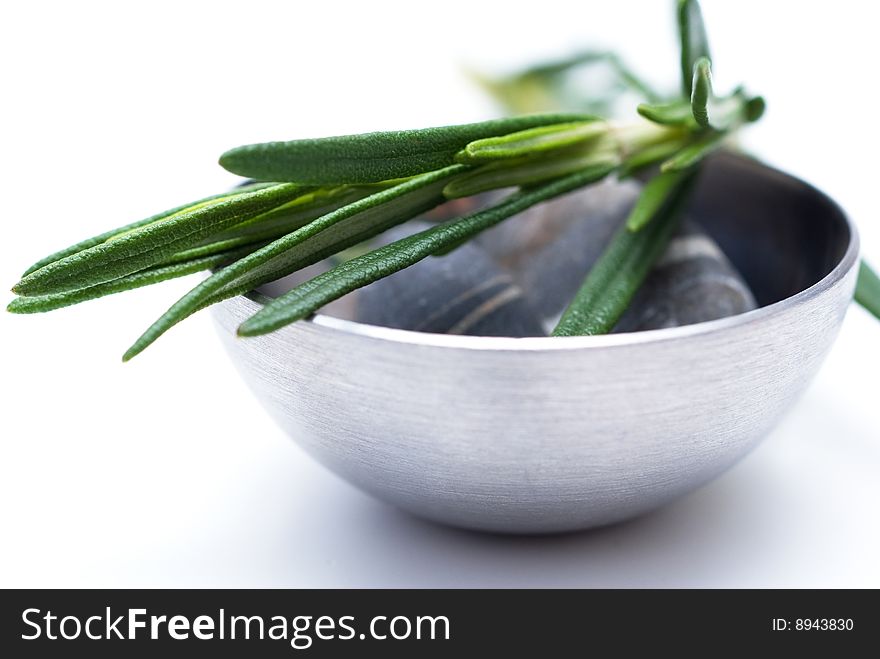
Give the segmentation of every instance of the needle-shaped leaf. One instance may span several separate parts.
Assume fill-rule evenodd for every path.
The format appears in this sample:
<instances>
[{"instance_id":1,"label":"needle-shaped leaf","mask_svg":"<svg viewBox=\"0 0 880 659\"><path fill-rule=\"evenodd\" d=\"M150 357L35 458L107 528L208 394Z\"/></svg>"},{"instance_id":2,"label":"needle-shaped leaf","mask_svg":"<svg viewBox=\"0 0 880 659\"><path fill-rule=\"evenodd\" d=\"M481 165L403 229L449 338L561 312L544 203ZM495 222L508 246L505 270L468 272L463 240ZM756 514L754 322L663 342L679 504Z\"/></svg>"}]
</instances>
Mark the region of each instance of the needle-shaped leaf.
<instances>
[{"instance_id":1,"label":"needle-shaped leaf","mask_svg":"<svg viewBox=\"0 0 880 659\"><path fill-rule=\"evenodd\" d=\"M7 307L7 311L22 314L38 313L50 311L121 292L127 291L210 269L218 268L236 260L257 249L260 245L252 245L247 247L171 264L149 268L121 278L79 290L42 296L17 297Z\"/></svg>"},{"instance_id":2,"label":"needle-shaped leaf","mask_svg":"<svg viewBox=\"0 0 880 659\"><path fill-rule=\"evenodd\" d=\"M376 192L388 186L342 186L330 189L322 188L239 224L210 238L199 245L179 253L167 262L181 261L225 251L235 248L260 242L267 242L281 237L305 225L319 217Z\"/></svg>"},{"instance_id":3,"label":"needle-shaped leaf","mask_svg":"<svg viewBox=\"0 0 880 659\"><path fill-rule=\"evenodd\" d=\"M220 164L229 171L258 180L291 181L306 184L352 184L376 182L415 175L454 164L455 155L469 143L479 139L506 134L545 125L592 120L592 115L564 114L538 114L467 124L412 130L394 131L248 145L229 150L220 157Z\"/></svg>"},{"instance_id":4,"label":"needle-shaped leaf","mask_svg":"<svg viewBox=\"0 0 880 659\"><path fill-rule=\"evenodd\" d=\"M640 286L656 261L664 251L679 222L691 185L687 184L678 188L654 219L642 231L632 232L624 225L617 231L608 246L590 271L574 299L565 311L553 332L552 336L570 336L604 334L611 331L629 305Z\"/></svg>"},{"instance_id":5,"label":"needle-shaped leaf","mask_svg":"<svg viewBox=\"0 0 880 659\"><path fill-rule=\"evenodd\" d=\"M485 165L450 182L444 189L444 193L448 199L460 198L499 188L536 185L587 168L601 167L610 170L620 164L620 155L615 151L601 148L598 152L574 153L565 157L559 155L548 158L527 158L512 162L502 161Z\"/></svg>"},{"instance_id":6,"label":"needle-shaped leaf","mask_svg":"<svg viewBox=\"0 0 880 659\"><path fill-rule=\"evenodd\" d=\"M123 356L126 361L138 354L169 329L182 320L205 307L233 296L248 292L261 285L296 271L357 244L444 202L442 188L447 182L468 169L461 165L453 165L409 180L338 209L271 243L212 275L180 299L141 336Z\"/></svg>"},{"instance_id":7,"label":"needle-shaped leaf","mask_svg":"<svg viewBox=\"0 0 880 659\"><path fill-rule=\"evenodd\" d=\"M403 269L445 248L472 237L507 218L543 201L559 196L605 177L613 168L601 166L585 169L532 190L519 192L492 207L413 235L344 263L304 283L272 301L239 327L239 334L245 336L264 334L306 317L324 305L352 291Z\"/></svg>"},{"instance_id":8,"label":"needle-shaped leaf","mask_svg":"<svg viewBox=\"0 0 880 659\"><path fill-rule=\"evenodd\" d=\"M745 116L748 122L756 122L762 117L766 109L766 100L761 96L757 96L749 99L746 104Z\"/></svg>"},{"instance_id":9,"label":"needle-shaped leaf","mask_svg":"<svg viewBox=\"0 0 880 659\"><path fill-rule=\"evenodd\" d=\"M679 0L677 10L677 22L679 31L682 81L683 94L686 99L691 98L693 79L694 65L701 58L709 58L710 54L706 32L701 10L697 0Z\"/></svg>"},{"instance_id":10,"label":"needle-shaped leaf","mask_svg":"<svg viewBox=\"0 0 880 659\"><path fill-rule=\"evenodd\" d=\"M483 163L501 159L521 158L526 156L539 155L546 152L586 142L607 133L610 128L606 122L597 119L594 121L559 124L520 131L497 137L486 138L469 143L456 157L457 162L468 163Z\"/></svg>"},{"instance_id":11,"label":"needle-shaped leaf","mask_svg":"<svg viewBox=\"0 0 880 659\"><path fill-rule=\"evenodd\" d=\"M693 90L691 102L687 107L691 127L711 128L718 131L728 131L736 129L745 123L757 121L764 114L765 104L763 97L748 97L741 87L726 97L714 97L711 79L711 63L707 60L701 60L695 65Z\"/></svg>"},{"instance_id":12,"label":"needle-shaped leaf","mask_svg":"<svg viewBox=\"0 0 880 659\"><path fill-rule=\"evenodd\" d=\"M664 208L670 203L670 199L676 196L691 177L692 171L672 171L654 176L643 188L635 204L627 217L626 226L631 232L637 232L641 230L659 215Z\"/></svg>"},{"instance_id":13,"label":"needle-shaped leaf","mask_svg":"<svg viewBox=\"0 0 880 659\"><path fill-rule=\"evenodd\" d=\"M662 162L679 152L683 147L687 145L685 141L673 141L665 142L650 146L638 151L626 159L620 168L618 174L619 178L625 178L633 175L649 167Z\"/></svg>"},{"instance_id":14,"label":"needle-shaped leaf","mask_svg":"<svg viewBox=\"0 0 880 659\"><path fill-rule=\"evenodd\" d=\"M679 126L693 126L695 123L690 102L688 103L679 101L666 104L641 104L636 108L639 114L649 120L660 125Z\"/></svg>"},{"instance_id":15,"label":"needle-shaped leaf","mask_svg":"<svg viewBox=\"0 0 880 659\"><path fill-rule=\"evenodd\" d=\"M727 134L719 131L710 131L690 144L684 147L661 165L661 172L668 173L681 172L690 169L708 155L721 147Z\"/></svg>"},{"instance_id":16,"label":"needle-shaped leaf","mask_svg":"<svg viewBox=\"0 0 880 659\"><path fill-rule=\"evenodd\" d=\"M29 267L22 275L23 277L53 262L104 242L109 239L134 229L145 226L154 222L165 219L173 215L218 199L230 197L247 192L260 189L274 185L273 183L255 183L242 186L232 191L214 195L167 210L152 216L98 235L82 241L54 253L38 261Z\"/></svg>"},{"instance_id":17,"label":"needle-shaped leaf","mask_svg":"<svg viewBox=\"0 0 880 659\"><path fill-rule=\"evenodd\" d=\"M705 128L710 127L710 122L708 105L712 97L711 61L707 58L703 57L696 61L694 65L691 99L691 108L694 119L698 125Z\"/></svg>"},{"instance_id":18,"label":"needle-shaped leaf","mask_svg":"<svg viewBox=\"0 0 880 659\"><path fill-rule=\"evenodd\" d=\"M24 277L12 290L19 295L45 295L76 290L107 282L159 264L179 252L199 244L208 237L289 201L312 190L296 184L281 184L220 199L199 206L194 210L186 210L112 237L108 240L50 263Z\"/></svg>"},{"instance_id":19,"label":"needle-shaped leaf","mask_svg":"<svg viewBox=\"0 0 880 659\"><path fill-rule=\"evenodd\" d=\"M855 294L855 300L868 311L880 320L880 278L876 272L863 260L860 265L860 269Z\"/></svg>"}]
</instances>

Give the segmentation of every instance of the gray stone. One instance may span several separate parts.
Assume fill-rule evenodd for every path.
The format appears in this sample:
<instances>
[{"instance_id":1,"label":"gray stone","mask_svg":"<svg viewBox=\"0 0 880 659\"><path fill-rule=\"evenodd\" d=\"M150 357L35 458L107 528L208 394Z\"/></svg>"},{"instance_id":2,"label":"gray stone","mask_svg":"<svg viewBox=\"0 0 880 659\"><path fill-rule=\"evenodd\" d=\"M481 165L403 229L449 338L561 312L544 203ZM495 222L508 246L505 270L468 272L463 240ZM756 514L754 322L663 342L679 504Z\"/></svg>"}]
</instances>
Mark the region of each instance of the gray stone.
<instances>
[{"instance_id":1,"label":"gray stone","mask_svg":"<svg viewBox=\"0 0 880 659\"><path fill-rule=\"evenodd\" d=\"M639 192L639 185L630 181L622 183L604 181L595 185L541 204L504 221L480 235L476 241L495 261L511 272L542 319L546 331L552 330L555 322L576 293L588 271L601 254L613 234L626 217Z\"/></svg>"},{"instance_id":2,"label":"gray stone","mask_svg":"<svg viewBox=\"0 0 880 659\"><path fill-rule=\"evenodd\" d=\"M619 182L609 180L535 207L483 233L475 241L499 263L510 271L541 318L545 332L551 331L616 230L621 226L640 191L640 185L632 181ZM691 324L744 312L755 308L755 301L747 285L713 240L694 222L683 223L614 332L634 331Z\"/></svg>"},{"instance_id":3,"label":"gray stone","mask_svg":"<svg viewBox=\"0 0 880 659\"><path fill-rule=\"evenodd\" d=\"M714 241L693 222L686 222L674 235L667 249L650 273L627 311L615 327L614 332L625 332L681 326L727 317L755 309L757 305L750 289Z\"/></svg>"},{"instance_id":4,"label":"gray stone","mask_svg":"<svg viewBox=\"0 0 880 659\"><path fill-rule=\"evenodd\" d=\"M355 292L356 317L361 322L395 328L436 333L518 337L544 335L542 325L510 273L496 263L477 245L468 243L443 256L427 258L404 270L376 282ZM383 235L380 243L387 243L432 226L422 222L410 222Z\"/></svg>"}]
</instances>

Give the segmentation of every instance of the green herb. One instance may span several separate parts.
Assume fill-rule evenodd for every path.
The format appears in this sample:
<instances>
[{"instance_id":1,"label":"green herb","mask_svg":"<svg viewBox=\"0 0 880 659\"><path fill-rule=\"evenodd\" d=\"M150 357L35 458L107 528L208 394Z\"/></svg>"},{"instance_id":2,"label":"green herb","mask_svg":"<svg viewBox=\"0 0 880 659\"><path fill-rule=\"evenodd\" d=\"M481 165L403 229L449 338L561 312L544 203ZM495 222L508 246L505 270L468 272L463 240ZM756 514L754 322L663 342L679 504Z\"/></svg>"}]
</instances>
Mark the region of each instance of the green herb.
<instances>
[{"instance_id":1,"label":"green herb","mask_svg":"<svg viewBox=\"0 0 880 659\"><path fill-rule=\"evenodd\" d=\"M539 127L491 138L476 140L468 144L456 157L458 162L469 164L534 155L557 149L568 147L594 139L608 132L609 128L605 122L596 120Z\"/></svg>"},{"instance_id":2,"label":"green herb","mask_svg":"<svg viewBox=\"0 0 880 659\"><path fill-rule=\"evenodd\" d=\"M701 57L694 64L691 98L691 107L693 116L698 125L705 128L710 128L708 108L708 104L712 95L711 70L711 61L706 57Z\"/></svg>"},{"instance_id":3,"label":"green herb","mask_svg":"<svg viewBox=\"0 0 880 659\"><path fill-rule=\"evenodd\" d=\"M661 168L661 176L667 173L679 172L691 168L697 164L705 157L722 146L727 133L719 131L710 131L699 137L688 145L683 147L672 157L662 163Z\"/></svg>"},{"instance_id":4,"label":"green herb","mask_svg":"<svg viewBox=\"0 0 880 659\"><path fill-rule=\"evenodd\" d=\"M166 211L107 232L98 235L51 254L32 265L23 273L23 277L51 263L104 242L113 237L129 231L166 218L179 212L220 198L228 198L246 192L271 186L273 183L256 183L244 186L233 191L214 195L200 200L176 207Z\"/></svg>"},{"instance_id":5,"label":"green herb","mask_svg":"<svg viewBox=\"0 0 880 659\"><path fill-rule=\"evenodd\" d=\"M866 262L862 261L860 265L860 270L855 293L855 300L876 317L880 320L880 278L877 274Z\"/></svg>"},{"instance_id":6,"label":"green herb","mask_svg":"<svg viewBox=\"0 0 880 659\"><path fill-rule=\"evenodd\" d=\"M283 184L198 203L177 212L162 215L152 221L112 235L103 242L53 261L26 275L12 290L19 295L44 295L74 291L110 281L156 265L180 251L194 246L211 236L304 194L312 189L296 184Z\"/></svg>"},{"instance_id":7,"label":"green herb","mask_svg":"<svg viewBox=\"0 0 880 659\"><path fill-rule=\"evenodd\" d=\"M672 156L678 153L688 144L686 140L670 140L652 146L648 146L629 156L624 160L618 172L619 178L624 178L632 176L652 166L665 161Z\"/></svg>"},{"instance_id":8,"label":"green herb","mask_svg":"<svg viewBox=\"0 0 880 659\"><path fill-rule=\"evenodd\" d=\"M105 283L68 292L37 296L24 296L15 298L8 306L8 311L21 314L46 312L91 300L211 269L218 268L235 261L253 251L257 245L238 249L146 269Z\"/></svg>"},{"instance_id":9,"label":"green herb","mask_svg":"<svg viewBox=\"0 0 880 659\"><path fill-rule=\"evenodd\" d=\"M538 114L470 124L431 128L257 144L238 147L223 154L220 159L221 166L236 174L261 180L286 181L316 185L377 182L389 179L412 176L453 164L457 153L473 141L547 125L593 120L592 116L580 114Z\"/></svg>"},{"instance_id":10,"label":"green herb","mask_svg":"<svg viewBox=\"0 0 880 659\"><path fill-rule=\"evenodd\" d=\"M502 188L535 185L591 167L602 166L612 169L618 164L616 158L603 153L579 153L565 157L525 160L517 161L515 166L491 164L470 173L444 187L444 192L449 199L465 197L491 190Z\"/></svg>"},{"instance_id":11,"label":"green herb","mask_svg":"<svg viewBox=\"0 0 880 659\"><path fill-rule=\"evenodd\" d=\"M691 102L677 102L662 104L654 104L642 103L637 108L638 113L650 121L663 125L678 126L696 128L694 116Z\"/></svg>"},{"instance_id":12,"label":"green herb","mask_svg":"<svg viewBox=\"0 0 880 659\"><path fill-rule=\"evenodd\" d=\"M669 198L678 192L689 178L690 172L686 171L672 171L658 175L647 183L636 203L631 210L626 222L626 227L633 232L639 231L653 219Z\"/></svg>"},{"instance_id":13,"label":"green herb","mask_svg":"<svg viewBox=\"0 0 880 659\"><path fill-rule=\"evenodd\" d=\"M680 40L681 74L683 96L688 99L692 97L693 77L696 63L702 59L710 59L708 40L700 6L697 0L678 0L677 16Z\"/></svg>"},{"instance_id":14,"label":"green herb","mask_svg":"<svg viewBox=\"0 0 880 659\"><path fill-rule=\"evenodd\" d=\"M530 135L524 137L523 132L490 141L484 140L471 144L459 156L459 160L466 162L488 162L446 186L444 192L448 198L459 198L498 188L534 185L587 168L599 166L622 166L627 154L638 154L650 147L675 143L681 138L681 130L648 124L623 126L605 122L593 122L574 130L570 127L558 132L550 130L541 132L527 131Z\"/></svg>"},{"instance_id":15,"label":"green herb","mask_svg":"<svg viewBox=\"0 0 880 659\"><path fill-rule=\"evenodd\" d=\"M529 207L612 175L629 176L658 166L628 217L591 271L554 332L556 336L609 332L627 307L677 225L703 158L726 142L731 135L763 114L765 101L738 88L726 96L715 96L706 34L697 0L677 1L683 92L669 97L658 94L613 54L588 52L498 81L484 81L503 102L516 109L573 106L578 112L535 114L462 125L251 145L232 149L221 156L221 164L229 170L258 180L233 191L199 200L85 240L40 260L24 273L8 311L25 314L46 311L204 270L214 271L163 314L124 355L125 360L139 353L170 328L198 310L329 258L338 265L267 304L238 329L242 336L264 334L308 316L330 301L427 258L449 252L484 230ZM376 249L364 242L453 198L510 187L520 188L490 208L442 224ZM579 66L610 66L615 86L603 96L586 99L572 97L565 76ZM637 109L643 120L622 124L596 117L597 108L610 108L623 92L634 93L643 102ZM855 299L880 318L880 280L863 263Z\"/></svg>"},{"instance_id":16,"label":"green herb","mask_svg":"<svg viewBox=\"0 0 880 659\"><path fill-rule=\"evenodd\" d=\"M689 173L683 184L676 185L661 205L652 215L651 223L644 230L635 232L624 226L619 229L608 246L590 271L574 300L565 311L553 332L553 336L569 336L602 334L611 331L628 306L658 257L662 254L678 224L694 175Z\"/></svg>"},{"instance_id":17,"label":"green herb","mask_svg":"<svg viewBox=\"0 0 880 659\"><path fill-rule=\"evenodd\" d=\"M315 220L220 270L193 289L177 302L141 336L123 356L126 361L139 353L177 323L206 306L249 291L256 287L318 262L438 205L444 201L442 190L445 184L468 169L460 164L414 178L342 207Z\"/></svg>"}]
</instances>

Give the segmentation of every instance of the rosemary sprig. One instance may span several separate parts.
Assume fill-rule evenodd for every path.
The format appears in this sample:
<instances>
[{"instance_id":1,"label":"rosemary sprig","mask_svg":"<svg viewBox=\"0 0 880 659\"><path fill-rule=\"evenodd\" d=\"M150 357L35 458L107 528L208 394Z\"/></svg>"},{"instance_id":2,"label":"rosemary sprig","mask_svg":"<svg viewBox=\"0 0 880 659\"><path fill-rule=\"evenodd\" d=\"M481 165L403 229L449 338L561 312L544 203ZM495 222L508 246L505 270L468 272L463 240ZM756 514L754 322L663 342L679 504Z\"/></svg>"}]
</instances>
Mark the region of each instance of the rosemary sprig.
<instances>
[{"instance_id":1,"label":"rosemary sprig","mask_svg":"<svg viewBox=\"0 0 880 659\"><path fill-rule=\"evenodd\" d=\"M260 180L244 187L178 207L94 237L53 254L30 267L13 290L20 295L7 307L18 314L45 311L207 269L214 272L171 307L125 353L124 360L138 354L171 327L199 310L340 253L359 253L276 299L240 326L242 336L260 335L306 317L334 299L431 256L445 254L487 228L527 208L610 175L627 176L659 165L627 219L586 279L554 332L557 336L606 332L613 328L673 232L704 157L721 146L730 134L761 116L765 103L738 88L727 96L715 97L705 29L696 0L677 0L683 93L674 99L658 95L611 54L587 53L507 79L501 86L508 98L524 103L535 90L546 103L561 90L558 79L574 67L602 62L612 65L622 85L637 92L647 102L637 108L645 121L622 125L585 113L536 114L465 125L250 145L223 153L221 164L231 171ZM507 187L520 188L495 206L442 224L377 249L370 249L365 241L450 199ZM880 281L864 263L855 298L880 318Z\"/></svg>"}]
</instances>

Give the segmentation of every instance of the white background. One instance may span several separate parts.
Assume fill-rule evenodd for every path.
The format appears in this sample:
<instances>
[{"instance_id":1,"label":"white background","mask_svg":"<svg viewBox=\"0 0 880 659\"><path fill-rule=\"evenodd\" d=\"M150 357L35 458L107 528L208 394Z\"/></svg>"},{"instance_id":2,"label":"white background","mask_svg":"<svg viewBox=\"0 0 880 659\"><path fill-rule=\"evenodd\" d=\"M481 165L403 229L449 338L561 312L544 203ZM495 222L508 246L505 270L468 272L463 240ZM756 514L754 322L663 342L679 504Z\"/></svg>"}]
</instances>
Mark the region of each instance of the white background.
<instances>
[{"instance_id":1,"label":"white background","mask_svg":"<svg viewBox=\"0 0 880 659\"><path fill-rule=\"evenodd\" d=\"M194 282L184 280L40 316L0 315L3 419L0 455L0 586L880 586L880 406L878 400L880 325L854 307L825 367L803 400L760 448L718 481L654 515L601 531L553 538L507 538L464 533L423 523L371 500L316 465L269 420L224 356L207 314L186 321L131 364L121 365L118 357L140 331ZM462 64L498 71L581 47L619 46L635 68L671 88L678 72L669 1L494 3L175 2L146 3L46 2L6 3L0 25L3 198L0 279L8 287L31 261L78 239L231 186L236 179L215 165L217 155L230 146L258 141L462 122L487 118L497 112L461 75ZM747 147L831 193L860 225L865 253L880 263L876 165L878 91L872 80L880 58L873 4L861 1L704 0L720 90L743 80L768 97L769 113L746 137Z\"/></svg>"}]
</instances>

